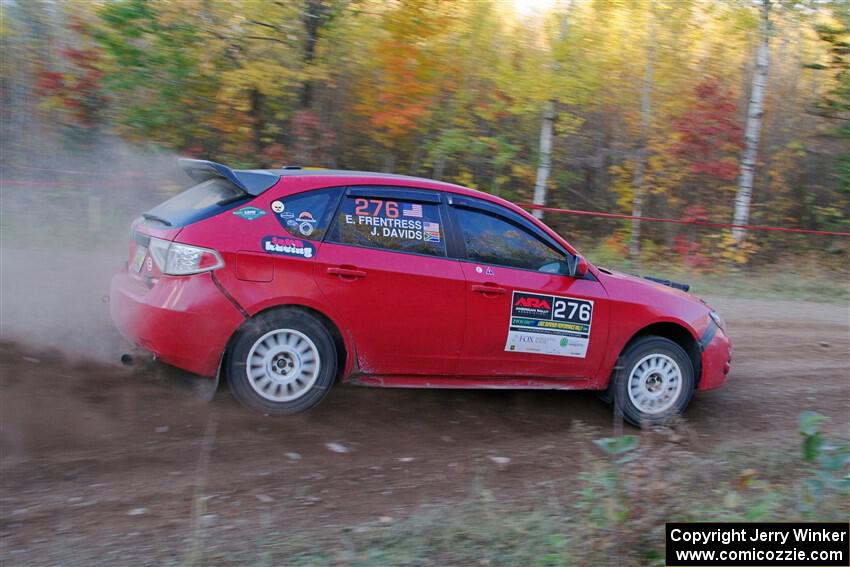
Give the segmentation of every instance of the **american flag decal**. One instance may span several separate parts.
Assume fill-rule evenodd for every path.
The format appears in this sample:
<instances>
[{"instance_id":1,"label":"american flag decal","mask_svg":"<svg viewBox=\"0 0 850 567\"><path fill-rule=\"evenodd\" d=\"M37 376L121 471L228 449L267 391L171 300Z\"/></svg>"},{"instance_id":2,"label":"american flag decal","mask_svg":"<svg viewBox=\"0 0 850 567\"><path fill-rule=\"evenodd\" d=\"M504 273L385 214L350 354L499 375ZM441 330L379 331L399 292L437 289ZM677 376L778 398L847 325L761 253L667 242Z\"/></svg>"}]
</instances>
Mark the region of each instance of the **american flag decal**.
<instances>
[{"instance_id":1,"label":"american flag decal","mask_svg":"<svg viewBox=\"0 0 850 567\"><path fill-rule=\"evenodd\" d=\"M402 215L405 217L409 217L422 218L423 215L422 206L421 204L404 204L402 210Z\"/></svg>"},{"instance_id":2,"label":"american flag decal","mask_svg":"<svg viewBox=\"0 0 850 567\"><path fill-rule=\"evenodd\" d=\"M440 228L438 223L432 222L423 222L424 240L427 242L440 242Z\"/></svg>"}]
</instances>

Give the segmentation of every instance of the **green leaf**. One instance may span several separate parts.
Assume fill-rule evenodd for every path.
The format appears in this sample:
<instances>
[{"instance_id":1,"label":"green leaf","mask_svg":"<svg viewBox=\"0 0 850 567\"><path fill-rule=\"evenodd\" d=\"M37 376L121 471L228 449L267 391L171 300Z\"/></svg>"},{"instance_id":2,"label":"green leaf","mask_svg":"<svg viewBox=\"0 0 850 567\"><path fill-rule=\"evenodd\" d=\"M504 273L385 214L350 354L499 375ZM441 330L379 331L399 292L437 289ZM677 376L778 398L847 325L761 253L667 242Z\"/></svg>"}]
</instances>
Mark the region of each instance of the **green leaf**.
<instances>
[{"instance_id":1,"label":"green leaf","mask_svg":"<svg viewBox=\"0 0 850 567\"><path fill-rule=\"evenodd\" d=\"M802 435L808 436L817 434L820 424L828 418L817 412L806 410L799 415L799 430Z\"/></svg>"},{"instance_id":2,"label":"green leaf","mask_svg":"<svg viewBox=\"0 0 850 567\"><path fill-rule=\"evenodd\" d=\"M820 434L816 433L811 435L807 435L803 443L803 456L805 460L810 462L815 461L819 454L824 443L823 437Z\"/></svg>"},{"instance_id":3,"label":"green leaf","mask_svg":"<svg viewBox=\"0 0 850 567\"><path fill-rule=\"evenodd\" d=\"M599 439L594 441L597 446L603 450L606 454L613 455L621 454L632 450L638 447L639 443L638 437L631 435L623 435L625 436Z\"/></svg>"}]
</instances>

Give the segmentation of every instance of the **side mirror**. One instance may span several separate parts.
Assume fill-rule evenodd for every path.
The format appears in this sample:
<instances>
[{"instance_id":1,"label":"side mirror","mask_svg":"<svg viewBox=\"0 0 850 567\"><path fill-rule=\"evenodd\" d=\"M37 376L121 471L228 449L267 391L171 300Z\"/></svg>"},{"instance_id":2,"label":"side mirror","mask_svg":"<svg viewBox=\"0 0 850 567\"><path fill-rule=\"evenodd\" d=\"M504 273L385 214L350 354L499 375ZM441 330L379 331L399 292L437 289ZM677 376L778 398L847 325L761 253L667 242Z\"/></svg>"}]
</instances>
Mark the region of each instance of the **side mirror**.
<instances>
[{"instance_id":1,"label":"side mirror","mask_svg":"<svg viewBox=\"0 0 850 567\"><path fill-rule=\"evenodd\" d=\"M577 278L583 278L587 275L588 271L588 265L587 261L584 257L580 255L576 255L574 265L575 266L573 276Z\"/></svg>"}]
</instances>

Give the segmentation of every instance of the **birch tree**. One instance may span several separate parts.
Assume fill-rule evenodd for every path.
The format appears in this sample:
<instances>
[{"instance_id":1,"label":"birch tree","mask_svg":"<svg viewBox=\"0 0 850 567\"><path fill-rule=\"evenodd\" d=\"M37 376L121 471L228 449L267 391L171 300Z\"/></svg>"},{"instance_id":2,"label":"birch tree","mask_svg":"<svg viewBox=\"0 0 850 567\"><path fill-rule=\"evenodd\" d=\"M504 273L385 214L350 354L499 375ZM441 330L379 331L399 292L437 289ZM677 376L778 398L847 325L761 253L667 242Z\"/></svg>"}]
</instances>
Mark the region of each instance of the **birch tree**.
<instances>
[{"instance_id":1,"label":"birch tree","mask_svg":"<svg viewBox=\"0 0 850 567\"><path fill-rule=\"evenodd\" d=\"M648 140L652 114L652 92L656 43L656 35L654 1L650 3L648 30L647 55L641 92L641 120L637 154L634 173L634 193L632 207L632 231L629 252L632 259L638 259L640 252L641 224L640 217L643 211L644 179L644 172L648 155Z\"/></svg>"},{"instance_id":2,"label":"birch tree","mask_svg":"<svg viewBox=\"0 0 850 567\"><path fill-rule=\"evenodd\" d=\"M547 194L547 183L551 172L553 131L556 117L555 104L555 100L549 100L544 110L539 143L539 162L533 199L535 205L545 206ZM532 212L536 218L543 219L543 211L537 209Z\"/></svg>"},{"instance_id":3,"label":"birch tree","mask_svg":"<svg viewBox=\"0 0 850 567\"><path fill-rule=\"evenodd\" d=\"M756 55L755 67L748 107L744 141L744 148L741 160L740 173L735 203L734 224L739 225L746 225L749 221L751 198L760 138L760 134L764 109L764 101L769 65L770 11L770 0L762 0L761 13L760 40ZM735 228L732 232L735 243L740 244L745 236L745 230L741 228Z\"/></svg>"},{"instance_id":4,"label":"birch tree","mask_svg":"<svg viewBox=\"0 0 850 567\"><path fill-rule=\"evenodd\" d=\"M553 98L547 101L544 109L539 142L539 161L532 204L546 206L547 196L547 184L551 172L552 158L553 134L556 117L556 100ZM569 10L570 4L567 4L566 9L562 8L562 12L559 16L559 26L558 41L562 42L566 39ZM543 218L543 210L533 210L534 216L539 219ZM560 69L560 65L556 62L552 62L552 69L557 73Z\"/></svg>"}]
</instances>

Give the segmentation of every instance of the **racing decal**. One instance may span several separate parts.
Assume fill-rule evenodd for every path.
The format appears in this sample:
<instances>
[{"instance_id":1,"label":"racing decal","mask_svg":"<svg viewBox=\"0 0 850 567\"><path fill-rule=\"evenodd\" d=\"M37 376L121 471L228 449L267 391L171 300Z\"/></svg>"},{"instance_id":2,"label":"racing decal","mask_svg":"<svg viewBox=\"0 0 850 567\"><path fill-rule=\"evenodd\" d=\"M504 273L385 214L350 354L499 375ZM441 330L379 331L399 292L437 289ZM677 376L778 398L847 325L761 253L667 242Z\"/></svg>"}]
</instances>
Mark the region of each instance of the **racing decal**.
<instances>
[{"instance_id":1,"label":"racing decal","mask_svg":"<svg viewBox=\"0 0 850 567\"><path fill-rule=\"evenodd\" d=\"M431 242L440 242L440 227L438 223L434 222L423 222L424 240Z\"/></svg>"},{"instance_id":2,"label":"racing decal","mask_svg":"<svg viewBox=\"0 0 850 567\"><path fill-rule=\"evenodd\" d=\"M285 234L296 239L304 239L314 241L321 241L328 226L329 207L335 207L341 189L337 188L312 190L294 194L274 200L269 205L273 216L280 225L282 230L279 234Z\"/></svg>"},{"instance_id":3,"label":"racing decal","mask_svg":"<svg viewBox=\"0 0 850 567\"><path fill-rule=\"evenodd\" d=\"M308 211L302 211L294 221L294 226L297 225L299 231L302 235L307 236L311 235L314 231L316 221L312 214Z\"/></svg>"},{"instance_id":4,"label":"racing decal","mask_svg":"<svg viewBox=\"0 0 850 567\"><path fill-rule=\"evenodd\" d=\"M305 210L298 213L285 209L285 204L281 201L276 201L272 203L272 209L281 226L294 235L308 237L314 234L317 228L317 220L310 211Z\"/></svg>"},{"instance_id":5,"label":"racing decal","mask_svg":"<svg viewBox=\"0 0 850 567\"><path fill-rule=\"evenodd\" d=\"M354 214L343 214L345 223L365 230L369 236L393 239L441 243L441 228L439 222L424 221L423 205L415 203L401 203L377 199L355 198L354 203Z\"/></svg>"},{"instance_id":6,"label":"racing decal","mask_svg":"<svg viewBox=\"0 0 850 567\"><path fill-rule=\"evenodd\" d=\"M262 239L261 245L263 251L276 254L306 258L312 258L315 253L315 247L311 242L291 237L277 236L267 236Z\"/></svg>"},{"instance_id":7,"label":"racing decal","mask_svg":"<svg viewBox=\"0 0 850 567\"><path fill-rule=\"evenodd\" d=\"M592 321L593 301L582 299L513 291L508 335L505 351L585 358L587 351Z\"/></svg>"},{"instance_id":8,"label":"racing decal","mask_svg":"<svg viewBox=\"0 0 850 567\"><path fill-rule=\"evenodd\" d=\"M245 220L253 220L262 216L266 214L266 211L252 206L249 206L233 211L233 214Z\"/></svg>"},{"instance_id":9,"label":"racing decal","mask_svg":"<svg viewBox=\"0 0 850 567\"><path fill-rule=\"evenodd\" d=\"M423 215L422 206L421 204L405 204L402 208L402 215L405 217L422 218Z\"/></svg>"}]
</instances>

